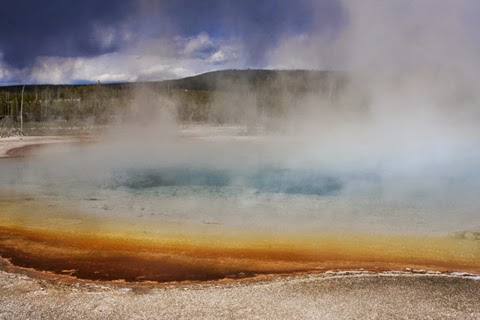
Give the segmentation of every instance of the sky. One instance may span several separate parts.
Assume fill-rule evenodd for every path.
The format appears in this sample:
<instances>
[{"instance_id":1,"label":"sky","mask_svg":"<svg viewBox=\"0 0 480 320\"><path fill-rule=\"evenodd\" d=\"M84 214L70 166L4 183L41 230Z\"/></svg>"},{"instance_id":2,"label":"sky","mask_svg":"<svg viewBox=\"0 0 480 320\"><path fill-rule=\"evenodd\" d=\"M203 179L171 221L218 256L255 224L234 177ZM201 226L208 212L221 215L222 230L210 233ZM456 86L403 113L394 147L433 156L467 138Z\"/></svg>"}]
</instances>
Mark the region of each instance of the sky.
<instances>
[{"instance_id":1,"label":"sky","mask_svg":"<svg viewBox=\"0 0 480 320\"><path fill-rule=\"evenodd\" d=\"M397 0L392 1L370 0L151 0L105 0L61 1L18 0L3 2L0 23L0 85L27 83L71 83L145 81L180 78L214 70L258 68L291 69L390 69L395 65L399 71L417 70L419 65L451 66L455 69L468 68L467 64L477 63L480 45L480 3L475 0Z\"/></svg>"},{"instance_id":2,"label":"sky","mask_svg":"<svg viewBox=\"0 0 480 320\"><path fill-rule=\"evenodd\" d=\"M158 1L152 0L94 0L72 1L52 0L48 1L28 0L2 2L3 16L0 20L0 84L26 83L67 83L160 80L189 76L207 71L230 68L268 68L268 52L277 46L282 37L309 33L314 29L337 30L342 19L342 6L337 0L301 0L297 1L281 0L205 0L201 1L195 0Z\"/></svg>"}]
</instances>

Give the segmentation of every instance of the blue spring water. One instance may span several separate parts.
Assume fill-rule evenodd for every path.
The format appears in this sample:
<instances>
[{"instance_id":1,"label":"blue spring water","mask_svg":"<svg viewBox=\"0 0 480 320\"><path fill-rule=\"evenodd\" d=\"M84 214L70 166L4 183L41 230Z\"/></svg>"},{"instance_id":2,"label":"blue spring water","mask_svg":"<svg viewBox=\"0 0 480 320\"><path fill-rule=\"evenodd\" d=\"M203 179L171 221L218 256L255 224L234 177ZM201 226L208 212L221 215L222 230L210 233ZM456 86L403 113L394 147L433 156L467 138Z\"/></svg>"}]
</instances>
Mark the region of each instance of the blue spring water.
<instances>
[{"instance_id":1,"label":"blue spring water","mask_svg":"<svg viewBox=\"0 0 480 320\"><path fill-rule=\"evenodd\" d=\"M231 185L235 182L237 186L256 190L260 192L292 194L309 195L329 195L338 192L342 189L343 184L340 178L323 174L314 170L277 168L264 168L255 170L252 172L239 172L206 168L196 168L172 167L171 168L143 169L129 169L114 173L106 187L114 189L121 188L126 188L134 190L141 190L149 188L180 186L225 187Z\"/></svg>"}]
</instances>

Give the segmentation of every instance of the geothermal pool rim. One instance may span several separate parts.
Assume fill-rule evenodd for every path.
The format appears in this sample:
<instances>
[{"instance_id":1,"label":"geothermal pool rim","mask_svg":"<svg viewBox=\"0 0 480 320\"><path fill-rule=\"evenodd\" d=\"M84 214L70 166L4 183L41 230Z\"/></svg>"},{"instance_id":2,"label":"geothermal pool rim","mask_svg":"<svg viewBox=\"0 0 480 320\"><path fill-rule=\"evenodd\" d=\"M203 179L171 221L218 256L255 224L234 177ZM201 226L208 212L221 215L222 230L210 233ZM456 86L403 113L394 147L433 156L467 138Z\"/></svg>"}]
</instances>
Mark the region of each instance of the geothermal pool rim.
<instances>
[{"instance_id":1,"label":"geothermal pool rim","mask_svg":"<svg viewBox=\"0 0 480 320\"><path fill-rule=\"evenodd\" d=\"M464 234L440 238L419 237L410 239L401 239L387 236L374 238L348 238L342 242L334 238L345 234L329 234L334 237L323 236L320 229L316 236L291 239L282 234L269 234L270 238L251 234L239 234L237 238L215 237L227 233L223 226L217 226L215 221L205 221L193 232L178 233L183 227L178 224L172 234L167 225L148 239L137 236L151 229L130 229L131 221L123 221L121 228L102 229L97 226L105 226L105 221L83 217L81 212L70 216L60 211L54 214L50 206L56 207L55 203L43 202L43 213L33 197L20 197L18 204L12 199L4 200L4 211L0 216L3 220L0 232L0 255L18 266L78 279L137 282L206 281L225 279L237 280L245 278L253 278L259 275L310 273L331 270L348 270L362 268L366 270L402 270L407 267L432 271L464 271L477 273L480 267L474 258L478 251L478 241ZM176 172L168 184L188 185L192 182ZM261 181L255 187L272 192L289 193L282 189L276 190ZM91 226L100 233L109 232L114 238L102 237L91 233ZM267 169L266 178L275 181L278 171ZM169 270L183 270L178 274L163 274L162 266ZM206 177L201 177L200 182L217 184L216 180L212 182ZM164 185L163 175L159 175L160 187ZM87 268L77 268L80 260ZM306 193L302 190L294 188L293 192ZM113 276L109 269L120 273ZM130 264L130 272L123 267ZM144 276L149 267L150 276ZM374 241L383 240L382 245ZM224 176L219 175L221 184ZM8 214L9 207L13 214ZM64 224L56 225L59 221Z\"/></svg>"}]
</instances>

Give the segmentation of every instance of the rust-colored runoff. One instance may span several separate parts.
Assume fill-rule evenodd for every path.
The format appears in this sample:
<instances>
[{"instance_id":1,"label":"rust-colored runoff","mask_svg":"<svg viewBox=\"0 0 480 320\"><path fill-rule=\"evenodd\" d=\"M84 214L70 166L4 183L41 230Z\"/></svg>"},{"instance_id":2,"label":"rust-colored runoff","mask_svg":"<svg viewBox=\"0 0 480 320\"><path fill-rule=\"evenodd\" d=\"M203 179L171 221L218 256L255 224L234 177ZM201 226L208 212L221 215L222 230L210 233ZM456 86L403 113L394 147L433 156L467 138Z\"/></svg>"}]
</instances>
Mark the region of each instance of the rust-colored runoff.
<instances>
[{"instance_id":1,"label":"rust-colored runoff","mask_svg":"<svg viewBox=\"0 0 480 320\"><path fill-rule=\"evenodd\" d=\"M277 240L243 238L234 240L234 246L224 241L212 241L199 236L187 239L141 239L134 236L89 234L55 230L38 230L26 227L0 227L0 256L8 260L16 266L92 280L121 280L129 282L143 281L166 282L175 281L233 279L249 277L259 274L280 274L302 272L312 272L331 269L354 269L359 268L379 270L400 270L406 267L422 268L427 270L480 272L479 241L451 238L433 238L420 240L415 238L380 236L376 237L356 236L349 239L336 239L332 236L326 237L288 239L287 242Z\"/></svg>"}]
</instances>

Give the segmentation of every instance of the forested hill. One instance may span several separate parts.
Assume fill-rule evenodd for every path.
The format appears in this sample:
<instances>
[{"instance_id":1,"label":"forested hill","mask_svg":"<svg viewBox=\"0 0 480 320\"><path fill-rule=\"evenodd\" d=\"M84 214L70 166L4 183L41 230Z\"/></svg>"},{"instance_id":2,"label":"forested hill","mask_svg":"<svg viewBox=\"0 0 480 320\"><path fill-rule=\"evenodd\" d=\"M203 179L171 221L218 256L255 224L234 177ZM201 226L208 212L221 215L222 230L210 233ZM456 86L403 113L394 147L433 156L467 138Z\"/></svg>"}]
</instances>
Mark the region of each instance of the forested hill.
<instances>
[{"instance_id":1,"label":"forested hill","mask_svg":"<svg viewBox=\"0 0 480 320\"><path fill-rule=\"evenodd\" d=\"M343 81L347 77L343 73L331 71L292 70L225 70L221 71L216 71L176 80L163 81L162 84L173 88L197 90L204 90L227 89L236 84L247 85L251 87L266 85L272 82L283 82L284 85L299 86L310 89L318 88L327 82L336 81Z\"/></svg>"},{"instance_id":2,"label":"forested hill","mask_svg":"<svg viewBox=\"0 0 480 320\"><path fill-rule=\"evenodd\" d=\"M27 85L22 95L22 85L0 87L0 131L5 127L18 126L19 122L29 123L64 122L79 122L86 121L97 124L105 124L120 117L127 117L133 108L137 109L142 105L152 108L169 105L180 122L240 123L254 119L259 115L278 117L298 107L297 101L312 93L331 100L339 96L348 80L347 75L341 72L296 70L285 71L271 70L222 70L181 79L152 82L118 83L103 84L103 83L71 85Z\"/></svg>"},{"instance_id":3,"label":"forested hill","mask_svg":"<svg viewBox=\"0 0 480 320\"><path fill-rule=\"evenodd\" d=\"M298 86L308 89L315 89L333 81L344 82L347 78L345 73L334 71L296 70L271 70L249 69L247 70L227 70L215 71L180 79L146 82L114 83L102 83L102 86L118 89L128 89L140 86L146 86L154 88L176 89L199 90L204 90L231 89L232 86L240 84L252 87L261 86L274 82L281 82L285 85ZM60 90L75 87L88 87L98 85L98 83L90 84L64 85L41 84L29 85L25 85L25 92L39 91L47 89L52 90ZM22 91L23 85L16 85L14 86L6 86L0 87L0 92L18 93Z\"/></svg>"}]
</instances>

